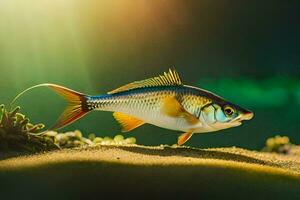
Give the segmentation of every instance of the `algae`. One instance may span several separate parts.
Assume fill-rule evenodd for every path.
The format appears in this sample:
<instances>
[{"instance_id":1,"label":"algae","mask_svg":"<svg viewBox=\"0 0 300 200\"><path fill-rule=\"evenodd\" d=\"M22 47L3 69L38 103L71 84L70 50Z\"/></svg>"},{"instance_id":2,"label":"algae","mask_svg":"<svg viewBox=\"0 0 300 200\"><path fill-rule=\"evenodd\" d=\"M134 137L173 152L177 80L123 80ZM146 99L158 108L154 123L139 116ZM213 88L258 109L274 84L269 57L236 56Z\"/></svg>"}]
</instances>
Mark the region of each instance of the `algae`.
<instances>
[{"instance_id":1,"label":"algae","mask_svg":"<svg viewBox=\"0 0 300 200\"><path fill-rule=\"evenodd\" d=\"M117 144L132 144L136 143L136 139L133 137L123 138L125 137L121 135L117 135L113 138L107 137L98 137L94 134L90 134L88 138L84 137L81 131L77 130L64 133L60 133L56 131L50 130L42 131L45 126L41 123L34 125L30 122L29 118L19 112L21 107L17 107L11 111L7 110L4 105L0 105L1 116L0 117L0 150L4 151L27 152L38 152L64 148L70 148L86 146L102 145Z\"/></svg>"},{"instance_id":2,"label":"algae","mask_svg":"<svg viewBox=\"0 0 300 200\"><path fill-rule=\"evenodd\" d=\"M58 147L51 138L38 134L44 127L44 125L40 123L35 125L30 122L29 118L22 114L18 112L20 109L20 107L17 107L11 111L7 110L3 104L0 107L0 150L11 151L20 151L35 152L47 150L57 149Z\"/></svg>"}]
</instances>

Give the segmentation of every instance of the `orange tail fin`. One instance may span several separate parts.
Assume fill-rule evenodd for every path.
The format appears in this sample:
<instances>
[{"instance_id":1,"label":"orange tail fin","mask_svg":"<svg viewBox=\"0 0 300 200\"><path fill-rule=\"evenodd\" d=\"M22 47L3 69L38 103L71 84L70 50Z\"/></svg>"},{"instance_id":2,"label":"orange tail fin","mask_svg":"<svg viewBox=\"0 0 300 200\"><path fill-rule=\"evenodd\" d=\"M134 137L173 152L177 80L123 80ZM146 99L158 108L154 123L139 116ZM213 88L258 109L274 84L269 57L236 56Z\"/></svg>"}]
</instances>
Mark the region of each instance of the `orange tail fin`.
<instances>
[{"instance_id":1,"label":"orange tail fin","mask_svg":"<svg viewBox=\"0 0 300 200\"><path fill-rule=\"evenodd\" d=\"M63 97L63 98L67 100L68 104L69 104L61 115L56 123L51 129L58 129L63 127L74 122L82 117L90 111L90 110L87 105L87 97L86 95L67 88L65 87L53 84L46 84L46 87L47 86Z\"/></svg>"},{"instance_id":2,"label":"orange tail fin","mask_svg":"<svg viewBox=\"0 0 300 200\"><path fill-rule=\"evenodd\" d=\"M11 106L25 93L35 88L42 87L48 87L50 88L60 95L66 99L69 105L66 108L59 118L57 122L51 129L58 129L63 127L77 120L82 117L91 110L88 108L87 101L88 96L84 94L75 91L59 85L48 83L42 83L44 84L39 84L31 87L23 91L16 96L11 103Z\"/></svg>"}]
</instances>

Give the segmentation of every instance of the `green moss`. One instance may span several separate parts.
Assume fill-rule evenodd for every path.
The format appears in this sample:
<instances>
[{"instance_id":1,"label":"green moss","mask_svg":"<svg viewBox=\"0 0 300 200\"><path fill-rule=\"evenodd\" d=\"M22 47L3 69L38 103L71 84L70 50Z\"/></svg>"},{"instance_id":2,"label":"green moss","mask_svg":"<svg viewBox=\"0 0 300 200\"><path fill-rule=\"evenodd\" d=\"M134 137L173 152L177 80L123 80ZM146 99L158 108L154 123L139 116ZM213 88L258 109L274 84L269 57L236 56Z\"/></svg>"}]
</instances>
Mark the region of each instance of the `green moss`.
<instances>
[{"instance_id":1,"label":"green moss","mask_svg":"<svg viewBox=\"0 0 300 200\"><path fill-rule=\"evenodd\" d=\"M294 145L290 143L290 141L288 137L286 136L282 136L276 135L278 136L268 138L266 141L266 146L261 150L267 152L272 152L284 154L288 154L293 147Z\"/></svg>"},{"instance_id":2,"label":"green moss","mask_svg":"<svg viewBox=\"0 0 300 200\"><path fill-rule=\"evenodd\" d=\"M117 135L113 138L106 136L104 138L100 137L96 137L96 135L94 134L89 134L88 138L85 138L81 132L82 131L76 130L64 133L58 133L54 131L45 132L44 136L52 137L56 145L57 145L62 148L66 148L81 147L87 146L106 145L119 145L134 144L136 143L136 139L132 137L126 138L125 137L121 135Z\"/></svg>"},{"instance_id":3,"label":"green moss","mask_svg":"<svg viewBox=\"0 0 300 200\"><path fill-rule=\"evenodd\" d=\"M0 122L0 149L8 151L25 151L34 152L54 149L58 149L58 146L54 144L54 142L51 138L41 135L37 134L44 128L44 124L37 124L35 125L29 122L31 121L26 116L18 112L20 109L20 107L17 107L11 111L7 110L4 105L0 106L1 113Z\"/></svg>"},{"instance_id":4,"label":"green moss","mask_svg":"<svg viewBox=\"0 0 300 200\"><path fill-rule=\"evenodd\" d=\"M113 138L107 137L102 138L98 137L94 134L89 134L88 138L84 137L81 131L77 130L64 133L59 133L55 131L47 131L41 132L45 125L41 124L33 125L27 117L21 113L19 113L20 107L18 107L9 112L3 104L0 107L1 112L0 123L0 150L14 151L23 152L37 152L50 150L64 148L70 148L87 146L104 145L117 145L136 144L136 139L131 137L129 138L125 138L121 135L117 135Z\"/></svg>"}]
</instances>

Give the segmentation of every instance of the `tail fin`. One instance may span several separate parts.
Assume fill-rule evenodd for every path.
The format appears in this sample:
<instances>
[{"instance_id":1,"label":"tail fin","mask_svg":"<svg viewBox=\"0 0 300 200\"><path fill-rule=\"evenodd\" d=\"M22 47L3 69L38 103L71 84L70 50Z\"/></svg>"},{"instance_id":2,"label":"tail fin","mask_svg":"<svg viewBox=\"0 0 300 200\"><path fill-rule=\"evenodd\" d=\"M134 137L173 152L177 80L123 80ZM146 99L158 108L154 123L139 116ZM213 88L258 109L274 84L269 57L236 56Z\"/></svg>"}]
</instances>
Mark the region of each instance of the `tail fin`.
<instances>
[{"instance_id":1,"label":"tail fin","mask_svg":"<svg viewBox=\"0 0 300 200\"><path fill-rule=\"evenodd\" d=\"M61 115L56 123L52 128L53 129L58 129L63 127L74 122L82 117L88 112L90 111L87 105L86 99L87 101L86 95L67 88L65 87L53 84L48 84L49 89L50 88L63 97L67 100L69 104Z\"/></svg>"},{"instance_id":2,"label":"tail fin","mask_svg":"<svg viewBox=\"0 0 300 200\"><path fill-rule=\"evenodd\" d=\"M79 119L89 112L90 110L87 105L87 95L83 94L62 86L54 84L46 83L44 84L40 84L27 89L18 95L13 101L14 102L23 94L29 90L33 89L33 88L45 86L48 87L53 90L58 94L62 96L63 98L67 100L68 104L68 105L59 118L56 123L51 129L53 130L61 128Z\"/></svg>"}]
</instances>

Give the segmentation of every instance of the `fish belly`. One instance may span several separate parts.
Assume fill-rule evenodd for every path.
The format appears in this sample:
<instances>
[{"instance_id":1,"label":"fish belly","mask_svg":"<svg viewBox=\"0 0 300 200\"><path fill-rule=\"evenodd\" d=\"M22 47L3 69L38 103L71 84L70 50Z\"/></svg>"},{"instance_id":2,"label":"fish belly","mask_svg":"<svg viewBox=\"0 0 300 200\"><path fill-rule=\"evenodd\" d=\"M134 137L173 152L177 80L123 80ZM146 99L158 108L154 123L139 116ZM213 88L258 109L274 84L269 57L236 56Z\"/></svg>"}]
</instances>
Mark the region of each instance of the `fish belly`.
<instances>
[{"instance_id":1,"label":"fish belly","mask_svg":"<svg viewBox=\"0 0 300 200\"><path fill-rule=\"evenodd\" d=\"M173 90L169 92L161 93L151 92L135 94L125 95L118 95L106 98L107 99L103 98L93 103L99 106L95 110L118 112L134 117L143 121L146 123L154 125L163 128L185 132L190 131L199 132L199 130L203 129L201 122L191 125L184 117L178 117L170 116L162 112L163 100L166 96L177 95Z\"/></svg>"},{"instance_id":2,"label":"fish belly","mask_svg":"<svg viewBox=\"0 0 300 200\"><path fill-rule=\"evenodd\" d=\"M145 122L160 127L172 130L187 132L192 131L199 130L197 129L201 128L202 124L200 123L192 125L189 124L186 119L179 117L173 117L162 115L160 116L155 117L157 118L153 118L145 119Z\"/></svg>"},{"instance_id":3,"label":"fish belly","mask_svg":"<svg viewBox=\"0 0 300 200\"><path fill-rule=\"evenodd\" d=\"M145 122L146 123L154 125L163 128L172 130L181 131L187 132L188 131L201 129L202 125L201 121L197 124L192 125L188 123L186 119L181 117L172 117L165 114L161 112L160 106L149 108L148 109L144 107L145 108L127 108L124 106L122 107L118 107L107 109L103 109L107 111L118 112L125 114L126 114L141 120Z\"/></svg>"}]
</instances>

